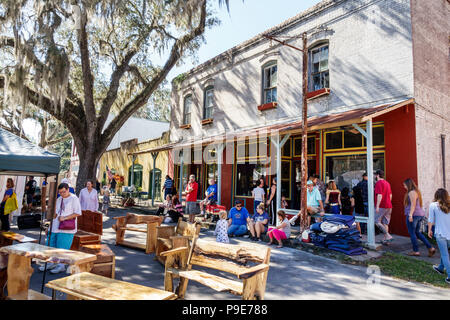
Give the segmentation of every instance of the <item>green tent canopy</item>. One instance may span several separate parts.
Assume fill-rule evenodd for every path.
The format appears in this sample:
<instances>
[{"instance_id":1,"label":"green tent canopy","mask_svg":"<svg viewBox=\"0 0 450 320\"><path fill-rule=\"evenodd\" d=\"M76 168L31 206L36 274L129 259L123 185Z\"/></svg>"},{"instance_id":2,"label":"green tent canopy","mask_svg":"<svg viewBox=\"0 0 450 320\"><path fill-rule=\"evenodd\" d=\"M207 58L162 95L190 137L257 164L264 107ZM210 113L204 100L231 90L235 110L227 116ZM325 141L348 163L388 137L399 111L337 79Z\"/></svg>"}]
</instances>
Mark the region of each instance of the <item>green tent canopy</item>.
<instances>
[{"instance_id":1,"label":"green tent canopy","mask_svg":"<svg viewBox=\"0 0 450 320\"><path fill-rule=\"evenodd\" d=\"M52 153L25 140L5 130L0 128L0 174L5 175L17 175L22 176L26 175L43 176L57 175L60 170L60 155Z\"/></svg>"}]
</instances>

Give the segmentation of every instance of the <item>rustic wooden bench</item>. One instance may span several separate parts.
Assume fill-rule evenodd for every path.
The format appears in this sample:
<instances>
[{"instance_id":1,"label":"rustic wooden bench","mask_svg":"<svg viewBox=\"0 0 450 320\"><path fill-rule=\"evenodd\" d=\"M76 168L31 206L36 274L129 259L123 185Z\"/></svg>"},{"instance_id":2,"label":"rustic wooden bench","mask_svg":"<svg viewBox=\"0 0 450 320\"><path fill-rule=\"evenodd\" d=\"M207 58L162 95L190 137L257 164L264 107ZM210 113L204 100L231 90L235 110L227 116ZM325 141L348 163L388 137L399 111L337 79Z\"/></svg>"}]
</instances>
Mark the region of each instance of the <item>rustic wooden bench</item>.
<instances>
[{"instance_id":1,"label":"rustic wooden bench","mask_svg":"<svg viewBox=\"0 0 450 320\"><path fill-rule=\"evenodd\" d=\"M55 291L59 291L67 294L67 298L71 300L171 300L176 299L176 294L162 290L104 277L90 273L81 273L67 277L54 280L47 283L45 286L53 290L52 297L54 300L56 298Z\"/></svg>"},{"instance_id":2,"label":"rustic wooden bench","mask_svg":"<svg viewBox=\"0 0 450 320\"><path fill-rule=\"evenodd\" d=\"M116 245L121 245L134 248L145 250L146 255L147 254L155 252L156 244L156 230L157 226L160 226L164 218L163 216L141 215L131 213L127 213L126 216L119 217L115 217L116 223L112 226L116 233ZM145 243L141 243L133 242L125 240L125 231L130 231L146 233L147 237ZM145 224L145 228L127 227L127 224Z\"/></svg>"},{"instance_id":3,"label":"rustic wooden bench","mask_svg":"<svg viewBox=\"0 0 450 320\"><path fill-rule=\"evenodd\" d=\"M77 232L74 236L70 250L78 250L84 245L98 245L101 243L101 239L103 228L103 214L99 212L91 211L87 210L83 210L81 215L77 217Z\"/></svg>"},{"instance_id":4,"label":"rustic wooden bench","mask_svg":"<svg viewBox=\"0 0 450 320\"><path fill-rule=\"evenodd\" d=\"M265 246L254 244L241 244L237 245L221 243L194 238L190 250L186 247L177 248L161 253L161 255L166 256L165 271L165 291L173 291L173 281L174 277L179 277L180 281L178 286L175 291L179 298L184 298L185 293L189 279L190 280L196 281L217 291L222 292L229 292L236 295L240 295L245 300L264 299L264 295L269 267L270 257L270 248ZM236 276L244 281L238 281L211 274L205 271L196 270L192 270L192 266L204 267L230 273Z\"/></svg>"},{"instance_id":5,"label":"rustic wooden bench","mask_svg":"<svg viewBox=\"0 0 450 320\"><path fill-rule=\"evenodd\" d=\"M180 247L189 247L189 240L199 236L201 225L197 223L191 223L183 221L180 217L176 226L158 226L156 229L156 237L157 241L156 246L156 251L155 258L163 264L164 264L166 259L165 256L161 256L161 253L165 251Z\"/></svg>"}]
</instances>

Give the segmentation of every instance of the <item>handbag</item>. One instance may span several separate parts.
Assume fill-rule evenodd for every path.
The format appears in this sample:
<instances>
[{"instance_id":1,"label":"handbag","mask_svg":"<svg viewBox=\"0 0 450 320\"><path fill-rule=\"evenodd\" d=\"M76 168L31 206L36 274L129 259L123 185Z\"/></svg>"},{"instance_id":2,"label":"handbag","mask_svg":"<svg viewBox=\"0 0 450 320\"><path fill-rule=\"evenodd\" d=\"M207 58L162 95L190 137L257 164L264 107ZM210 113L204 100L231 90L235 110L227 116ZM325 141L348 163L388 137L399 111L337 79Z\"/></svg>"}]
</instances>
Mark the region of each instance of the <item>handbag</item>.
<instances>
[{"instance_id":1,"label":"handbag","mask_svg":"<svg viewBox=\"0 0 450 320\"><path fill-rule=\"evenodd\" d=\"M70 219L62 221L59 222L59 230L75 230L75 219L77 218L72 218L74 219ZM61 211L60 213L64 211L64 206L62 196L61 198L61 208L60 206Z\"/></svg>"}]
</instances>

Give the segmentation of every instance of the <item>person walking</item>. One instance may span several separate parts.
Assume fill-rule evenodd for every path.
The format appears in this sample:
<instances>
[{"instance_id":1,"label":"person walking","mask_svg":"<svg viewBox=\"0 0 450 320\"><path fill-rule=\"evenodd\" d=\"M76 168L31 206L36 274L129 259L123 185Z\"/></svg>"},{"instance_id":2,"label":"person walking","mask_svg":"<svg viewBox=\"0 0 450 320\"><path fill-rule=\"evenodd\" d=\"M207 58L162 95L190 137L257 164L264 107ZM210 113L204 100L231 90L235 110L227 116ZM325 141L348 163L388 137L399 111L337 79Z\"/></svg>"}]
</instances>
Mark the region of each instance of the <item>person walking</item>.
<instances>
[{"instance_id":1,"label":"person walking","mask_svg":"<svg viewBox=\"0 0 450 320\"><path fill-rule=\"evenodd\" d=\"M264 180L259 179L259 184L253 189L252 194L254 201L254 207L253 214L256 214L256 208L257 208L259 204L263 203L264 206L265 194L266 196L264 189Z\"/></svg>"},{"instance_id":2,"label":"person walking","mask_svg":"<svg viewBox=\"0 0 450 320\"><path fill-rule=\"evenodd\" d=\"M392 193L390 184L384 178L384 171L378 169L375 174L376 181L375 188L375 225L378 226L384 235L384 239L380 242L386 245L394 240L392 236L389 233L389 225L391 217L392 211Z\"/></svg>"},{"instance_id":3,"label":"person walking","mask_svg":"<svg viewBox=\"0 0 450 320\"><path fill-rule=\"evenodd\" d=\"M168 175L166 175L166 178L163 187L164 195L164 199L166 199L168 194L171 195L174 193L172 191L174 182L172 178Z\"/></svg>"},{"instance_id":4,"label":"person walking","mask_svg":"<svg viewBox=\"0 0 450 320\"><path fill-rule=\"evenodd\" d=\"M186 212L189 216L189 222L194 223L195 214L199 213L198 212L197 207L197 202L198 185L196 181L195 180L195 175L191 174L189 177L189 181L187 185L185 190L186 200Z\"/></svg>"},{"instance_id":5,"label":"person walking","mask_svg":"<svg viewBox=\"0 0 450 320\"><path fill-rule=\"evenodd\" d=\"M108 190L105 190L103 197L102 207L102 211L107 217L108 211L108 209L111 202L110 198L110 194Z\"/></svg>"},{"instance_id":6,"label":"person walking","mask_svg":"<svg viewBox=\"0 0 450 320\"><path fill-rule=\"evenodd\" d=\"M432 226L435 225L435 234L436 240L440 253L440 266L433 265L433 269L438 273L443 275L445 270L447 274L446 283L450 285L450 261L449 257L450 239L450 199L448 191L446 189L440 188L435 193L434 198L434 202L431 203L429 207L428 227L428 235L431 239L433 235Z\"/></svg>"},{"instance_id":7,"label":"person walking","mask_svg":"<svg viewBox=\"0 0 450 320\"><path fill-rule=\"evenodd\" d=\"M27 206L27 212L31 212L32 210L33 199L35 192L37 184L33 176L30 176L28 181L25 187L26 200Z\"/></svg>"},{"instance_id":8,"label":"person walking","mask_svg":"<svg viewBox=\"0 0 450 320\"><path fill-rule=\"evenodd\" d=\"M79 196L79 200L81 205L81 210L98 211L99 204L98 199L98 195L97 191L93 188L93 184L91 180L86 181L86 187L82 189Z\"/></svg>"},{"instance_id":9,"label":"person walking","mask_svg":"<svg viewBox=\"0 0 450 320\"><path fill-rule=\"evenodd\" d=\"M271 226L275 224L276 214L276 200L277 182L277 178L273 176L272 180L272 184L270 188L270 194L266 203L269 209L270 222Z\"/></svg>"},{"instance_id":10,"label":"person walking","mask_svg":"<svg viewBox=\"0 0 450 320\"><path fill-rule=\"evenodd\" d=\"M267 212L265 212L263 204L259 204L256 211L257 211L251 218L248 224L249 229L252 236L251 235L251 240L256 241L262 241L260 237L262 233L268 232L267 231L267 227L269 219Z\"/></svg>"},{"instance_id":11,"label":"person walking","mask_svg":"<svg viewBox=\"0 0 450 320\"><path fill-rule=\"evenodd\" d=\"M82 214L80 201L77 196L69 192L69 185L65 183L61 183L58 187L58 191L61 196L56 200L56 210L52 225L51 231L47 237L47 246L70 250L74 236L77 231L77 220L76 218ZM57 264L52 263L48 263L47 270L51 270L54 274L65 271L65 265L61 263ZM44 271L45 267L44 265L39 268L40 271ZM67 225L70 220L74 220L73 224Z\"/></svg>"},{"instance_id":12,"label":"person walking","mask_svg":"<svg viewBox=\"0 0 450 320\"><path fill-rule=\"evenodd\" d=\"M363 211L359 212L360 211L356 211L361 214L362 214L367 217L368 215L368 176L366 172L362 175L362 179L357 185L357 186L360 190L361 194L361 198L363 207Z\"/></svg>"},{"instance_id":13,"label":"person walking","mask_svg":"<svg viewBox=\"0 0 450 320\"><path fill-rule=\"evenodd\" d=\"M237 236L241 236L247 233L247 223L250 222L249 213L246 208L242 206L242 202L239 200L235 200L235 206L229 211L228 218L228 233L229 237Z\"/></svg>"},{"instance_id":14,"label":"person walking","mask_svg":"<svg viewBox=\"0 0 450 320\"><path fill-rule=\"evenodd\" d=\"M291 232L291 224L287 218L285 213L283 210L279 210L277 213L280 224L276 227L270 227L268 230L267 234L270 239L269 244L270 246L273 242L273 238L277 239L278 244L277 248L282 248L283 246L282 240L287 239L289 239Z\"/></svg>"},{"instance_id":15,"label":"person walking","mask_svg":"<svg viewBox=\"0 0 450 320\"><path fill-rule=\"evenodd\" d=\"M420 231L421 222L422 222L425 216L425 212L422 208L423 205L421 193L414 181L410 177L403 182L403 186L406 190L404 198L404 207L406 219L406 223L410 237L413 249L413 251L408 253L409 256L420 256L420 254L417 239L420 239L425 245L428 249L429 254L428 255L429 257L433 256L436 250L430 243L426 238Z\"/></svg>"},{"instance_id":16,"label":"person walking","mask_svg":"<svg viewBox=\"0 0 450 320\"><path fill-rule=\"evenodd\" d=\"M329 207L329 211L333 214L340 214L342 205L341 204L341 193L339 189L337 188L336 183L333 180L329 181L328 186L326 192L325 202L325 206L328 205Z\"/></svg>"},{"instance_id":17,"label":"person walking","mask_svg":"<svg viewBox=\"0 0 450 320\"><path fill-rule=\"evenodd\" d=\"M17 198L14 191L14 183L12 178L8 178L6 184L6 189L2 200L0 204L0 216L1 226L0 230L5 231L9 231L10 227L9 214L14 211L18 209Z\"/></svg>"}]
</instances>

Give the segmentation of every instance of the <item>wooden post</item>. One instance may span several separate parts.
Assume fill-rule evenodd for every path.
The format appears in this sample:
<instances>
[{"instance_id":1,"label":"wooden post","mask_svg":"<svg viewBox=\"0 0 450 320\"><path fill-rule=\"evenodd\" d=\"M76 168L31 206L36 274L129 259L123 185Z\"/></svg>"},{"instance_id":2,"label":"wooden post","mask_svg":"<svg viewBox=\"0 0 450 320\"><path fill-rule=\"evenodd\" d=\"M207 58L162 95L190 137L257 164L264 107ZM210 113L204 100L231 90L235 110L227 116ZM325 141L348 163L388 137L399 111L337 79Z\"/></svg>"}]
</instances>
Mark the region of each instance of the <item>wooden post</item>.
<instances>
[{"instance_id":1,"label":"wooden post","mask_svg":"<svg viewBox=\"0 0 450 320\"><path fill-rule=\"evenodd\" d=\"M52 220L52 219L55 214L55 210L57 194L57 187L56 183L58 182L50 182L49 185L49 197L48 208L46 217L48 220Z\"/></svg>"},{"instance_id":2,"label":"wooden post","mask_svg":"<svg viewBox=\"0 0 450 320\"><path fill-rule=\"evenodd\" d=\"M303 33L303 83L302 98L303 102L302 113L302 156L301 160L302 176L301 203L301 217L300 226L301 230L305 230L308 226L307 223L307 178L308 174L307 157L307 99L308 77L307 79L308 71L308 58L307 41L307 37L306 33Z\"/></svg>"},{"instance_id":3,"label":"wooden post","mask_svg":"<svg viewBox=\"0 0 450 320\"><path fill-rule=\"evenodd\" d=\"M155 180L156 160L158 156L159 153L157 152L153 152L151 153L153 160L152 177L152 195L151 193L152 201L152 207L154 207L155 188ZM164 198L163 201L165 200Z\"/></svg>"}]
</instances>

